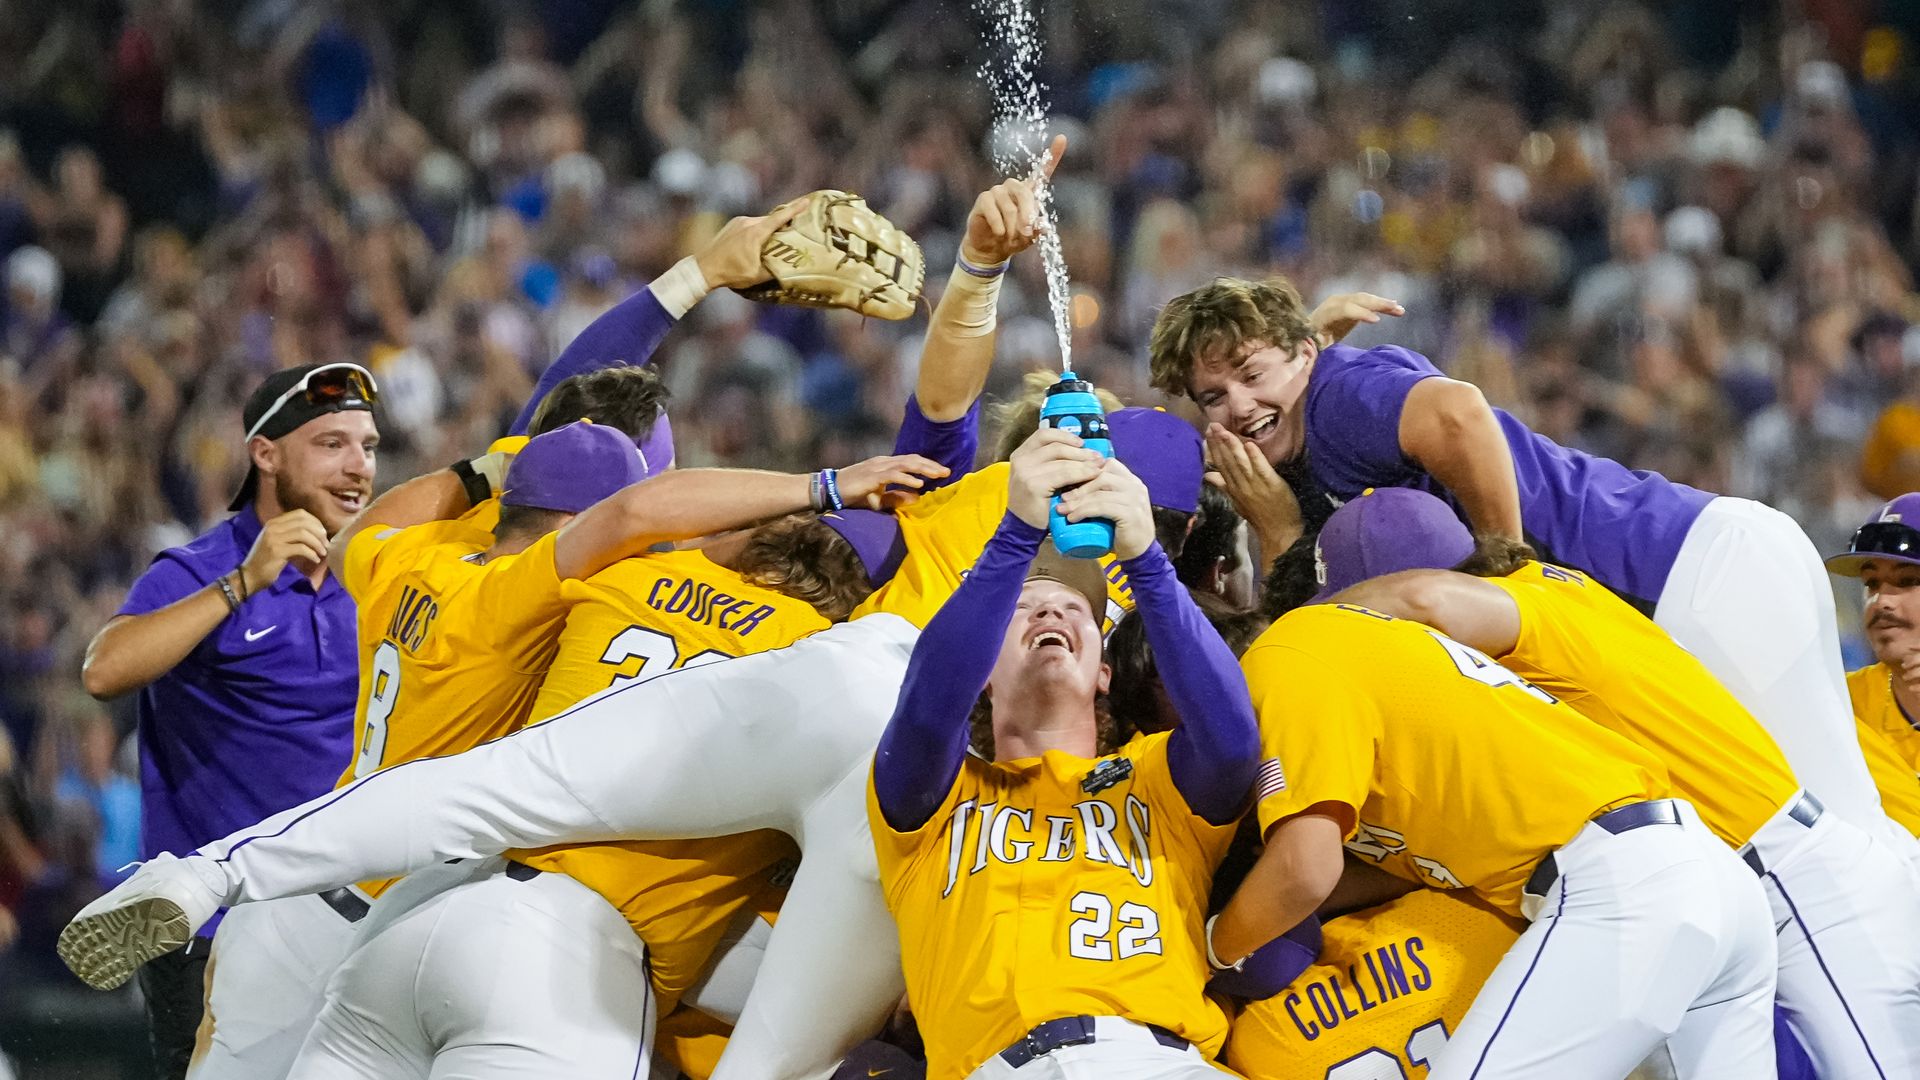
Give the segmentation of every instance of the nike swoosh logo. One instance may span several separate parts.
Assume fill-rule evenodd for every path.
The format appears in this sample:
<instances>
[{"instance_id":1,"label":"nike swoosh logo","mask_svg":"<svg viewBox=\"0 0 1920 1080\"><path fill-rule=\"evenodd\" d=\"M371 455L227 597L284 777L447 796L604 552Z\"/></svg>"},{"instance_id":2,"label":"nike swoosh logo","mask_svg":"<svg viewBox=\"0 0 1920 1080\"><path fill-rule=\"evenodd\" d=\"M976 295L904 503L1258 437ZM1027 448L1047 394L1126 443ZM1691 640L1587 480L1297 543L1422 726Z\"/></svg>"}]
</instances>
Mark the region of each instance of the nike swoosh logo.
<instances>
[{"instance_id":1,"label":"nike swoosh logo","mask_svg":"<svg viewBox=\"0 0 1920 1080\"><path fill-rule=\"evenodd\" d=\"M255 641L263 637L277 629L277 623L266 628L258 630L248 630L243 633L246 641L251 642Z\"/></svg>"},{"instance_id":2,"label":"nike swoosh logo","mask_svg":"<svg viewBox=\"0 0 1920 1080\"><path fill-rule=\"evenodd\" d=\"M890 1068L885 1069L869 1069L867 1073L869 1078L878 1077L891 1072Z\"/></svg>"}]
</instances>

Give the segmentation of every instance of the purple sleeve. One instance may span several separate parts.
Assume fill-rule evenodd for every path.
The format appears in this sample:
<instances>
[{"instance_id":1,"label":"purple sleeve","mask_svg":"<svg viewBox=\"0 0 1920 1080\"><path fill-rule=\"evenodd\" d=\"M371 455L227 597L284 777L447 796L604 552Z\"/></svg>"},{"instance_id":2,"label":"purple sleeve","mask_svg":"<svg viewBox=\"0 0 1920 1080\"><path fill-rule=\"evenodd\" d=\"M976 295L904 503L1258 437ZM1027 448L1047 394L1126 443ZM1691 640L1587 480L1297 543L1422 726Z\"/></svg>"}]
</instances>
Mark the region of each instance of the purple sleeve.
<instances>
[{"instance_id":1,"label":"purple sleeve","mask_svg":"<svg viewBox=\"0 0 1920 1080\"><path fill-rule=\"evenodd\" d=\"M944 465L951 471L946 478L928 482L924 490L929 491L954 482L973 470L978 450L978 427L981 404L977 398L964 416L954 420L941 422L929 420L922 411L915 396L910 395L893 450L895 455L920 454Z\"/></svg>"},{"instance_id":2,"label":"purple sleeve","mask_svg":"<svg viewBox=\"0 0 1920 1080\"><path fill-rule=\"evenodd\" d=\"M609 367L625 365L645 365L676 322L648 287L632 295L599 317L574 338L542 374L532 394L509 430L509 435L525 434L539 403L559 383L569 377Z\"/></svg>"},{"instance_id":3,"label":"purple sleeve","mask_svg":"<svg viewBox=\"0 0 1920 1080\"><path fill-rule=\"evenodd\" d=\"M969 748L969 715L989 679L1029 569L1045 531L1031 527L1009 512L960 586L932 618L915 644L894 713L879 740L872 772L877 801L890 827L906 833L921 828L945 800Z\"/></svg>"},{"instance_id":4,"label":"purple sleeve","mask_svg":"<svg viewBox=\"0 0 1920 1080\"><path fill-rule=\"evenodd\" d=\"M1239 970L1216 972L1209 987L1240 998L1258 1000L1269 998L1282 991L1317 961L1322 945L1322 927L1317 916L1309 915L1305 920L1277 938L1260 947L1247 957Z\"/></svg>"},{"instance_id":5,"label":"purple sleeve","mask_svg":"<svg viewBox=\"0 0 1920 1080\"><path fill-rule=\"evenodd\" d=\"M1326 490L1342 500L1353 498L1369 486L1405 486L1422 472L1401 450L1398 429L1407 397L1416 383L1442 374L1426 357L1396 346L1383 346L1363 352L1336 345L1321 352L1307 390L1307 456L1314 476Z\"/></svg>"},{"instance_id":6,"label":"purple sleeve","mask_svg":"<svg viewBox=\"0 0 1920 1080\"><path fill-rule=\"evenodd\" d=\"M1167 743L1168 765L1174 783L1195 813L1216 826L1232 822L1245 809L1258 766L1260 738L1248 688L1236 658L1181 585L1158 543L1124 565L1135 603L1135 617L1142 618L1161 681L1181 720Z\"/></svg>"},{"instance_id":7,"label":"purple sleeve","mask_svg":"<svg viewBox=\"0 0 1920 1080\"><path fill-rule=\"evenodd\" d=\"M144 615L181 600L202 588L207 584L185 563L162 552L133 584L117 614L122 615Z\"/></svg>"}]
</instances>

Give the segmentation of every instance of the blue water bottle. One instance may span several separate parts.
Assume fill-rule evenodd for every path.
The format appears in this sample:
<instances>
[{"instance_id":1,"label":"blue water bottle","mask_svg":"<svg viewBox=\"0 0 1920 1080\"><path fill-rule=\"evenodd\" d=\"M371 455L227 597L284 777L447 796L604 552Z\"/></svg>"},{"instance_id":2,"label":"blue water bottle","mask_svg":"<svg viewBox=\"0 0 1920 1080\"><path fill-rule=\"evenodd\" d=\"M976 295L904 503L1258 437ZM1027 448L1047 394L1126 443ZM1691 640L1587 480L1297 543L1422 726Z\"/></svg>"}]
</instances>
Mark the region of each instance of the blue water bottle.
<instances>
[{"instance_id":1,"label":"blue water bottle","mask_svg":"<svg viewBox=\"0 0 1920 1080\"><path fill-rule=\"evenodd\" d=\"M1113 454L1104 411L1090 383L1067 371L1047 392L1041 411L1041 425L1069 432L1079 437L1085 446L1110 458ZM1059 496L1057 492L1050 503L1049 528L1055 546L1066 556L1081 558L1097 558L1111 552L1115 525L1108 519L1092 518L1070 523L1059 511Z\"/></svg>"}]
</instances>

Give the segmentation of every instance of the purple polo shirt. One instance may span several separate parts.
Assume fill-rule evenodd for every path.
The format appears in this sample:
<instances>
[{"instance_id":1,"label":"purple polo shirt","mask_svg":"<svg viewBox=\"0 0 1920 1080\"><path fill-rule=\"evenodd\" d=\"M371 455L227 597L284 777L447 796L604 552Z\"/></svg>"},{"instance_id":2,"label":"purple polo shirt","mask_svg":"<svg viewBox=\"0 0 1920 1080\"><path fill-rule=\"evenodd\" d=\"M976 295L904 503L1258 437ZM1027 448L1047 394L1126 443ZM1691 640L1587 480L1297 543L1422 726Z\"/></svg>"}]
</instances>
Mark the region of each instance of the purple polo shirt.
<instances>
[{"instance_id":1,"label":"purple polo shirt","mask_svg":"<svg viewBox=\"0 0 1920 1080\"><path fill-rule=\"evenodd\" d=\"M351 757L358 674L354 601L330 574L318 589L290 565L266 591L253 595L237 614L227 617L175 667L139 691L137 706L142 802L141 854L144 859L163 851L181 854L332 790ZM131 589L119 614L142 615L184 598L241 564L262 527L251 505L186 545L161 552Z\"/></svg>"},{"instance_id":2,"label":"purple polo shirt","mask_svg":"<svg viewBox=\"0 0 1920 1080\"><path fill-rule=\"evenodd\" d=\"M1657 602L1686 533L1714 495L1560 445L1536 433L1504 410L1494 410L1514 457L1523 527L1529 539L1549 561L1583 570L1613 590L1648 603ZM1459 506L1449 493L1400 449L1398 430L1404 402L1415 383L1442 374L1426 357L1393 345L1364 351L1336 345L1322 351L1306 391L1306 456L1309 473L1325 493L1342 503L1370 487L1409 487L1427 490Z\"/></svg>"}]
</instances>

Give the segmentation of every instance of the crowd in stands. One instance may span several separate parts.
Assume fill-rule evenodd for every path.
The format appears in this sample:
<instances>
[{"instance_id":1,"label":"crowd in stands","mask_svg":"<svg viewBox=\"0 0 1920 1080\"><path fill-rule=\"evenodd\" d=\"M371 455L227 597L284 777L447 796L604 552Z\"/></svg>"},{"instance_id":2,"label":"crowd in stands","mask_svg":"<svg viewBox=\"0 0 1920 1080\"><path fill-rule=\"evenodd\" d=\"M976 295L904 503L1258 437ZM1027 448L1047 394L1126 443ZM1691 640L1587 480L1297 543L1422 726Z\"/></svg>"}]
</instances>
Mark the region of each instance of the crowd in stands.
<instances>
[{"instance_id":1,"label":"crowd in stands","mask_svg":"<svg viewBox=\"0 0 1920 1080\"><path fill-rule=\"evenodd\" d=\"M1019 133L994 126L980 66L997 61L987 18L959 0L552 0L522 4L452 0L15 0L0 27L0 948L0 970L63 980L49 945L60 924L134 858L139 823L126 702L95 703L79 687L80 652L152 555L217 521L245 469L239 403L269 370L313 361L360 361L381 383L382 486L475 452L505 428L561 345L727 220L822 186L856 190L923 243L936 296L974 195L994 180L993 150ZM1166 403L1146 387L1145 338L1161 302L1216 275L1286 274L1310 299L1357 288L1403 301L1408 313L1349 340L1413 347L1554 439L1789 511L1828 552L1881 500L1920 487L1920 187L1920 15L1867 2L1342 0L1052 0L1042 6L1043 82L1070 147L1055 182L1079 372L1133 403ZM757 305L726 292L704 302L661 350L681 464L780 467L853 460L890 445L925 325ZM1038 258L1022 257L1002 295L998 391L1059 358Z\"/></svg>"}]
</instances>

